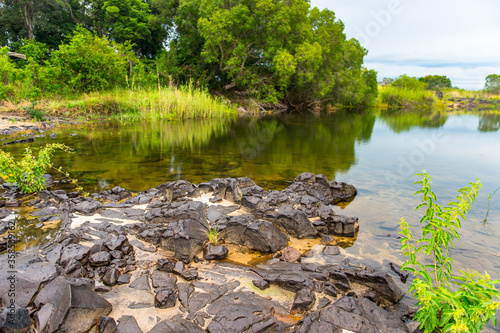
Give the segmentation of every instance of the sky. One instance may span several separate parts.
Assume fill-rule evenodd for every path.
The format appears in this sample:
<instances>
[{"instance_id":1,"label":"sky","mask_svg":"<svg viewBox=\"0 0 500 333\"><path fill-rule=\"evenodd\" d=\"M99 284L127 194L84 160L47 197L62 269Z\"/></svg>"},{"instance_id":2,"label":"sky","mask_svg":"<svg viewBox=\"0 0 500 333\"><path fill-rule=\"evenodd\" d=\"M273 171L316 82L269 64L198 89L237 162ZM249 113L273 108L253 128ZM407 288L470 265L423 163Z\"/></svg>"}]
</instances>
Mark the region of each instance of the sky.
<instances>
[{"instance_id":1,"label":"sky","mask_svg":"<svg viewBox=\"0 0 500 333\"><path fill-rule=\"evenodd\" d=\"M385 77L396 77L402 74L418 77L428 75L445 75L451 79L453 86L468 89L483 89L487 74L500 74L500 0L494 0L322 0L311 0L311 5L320 9L327 8L335 12L337 18L344 22L346 37L358 39L369 52L365 59L365 66L378 72L379 82Z\"/></svg>"}]
</instances>

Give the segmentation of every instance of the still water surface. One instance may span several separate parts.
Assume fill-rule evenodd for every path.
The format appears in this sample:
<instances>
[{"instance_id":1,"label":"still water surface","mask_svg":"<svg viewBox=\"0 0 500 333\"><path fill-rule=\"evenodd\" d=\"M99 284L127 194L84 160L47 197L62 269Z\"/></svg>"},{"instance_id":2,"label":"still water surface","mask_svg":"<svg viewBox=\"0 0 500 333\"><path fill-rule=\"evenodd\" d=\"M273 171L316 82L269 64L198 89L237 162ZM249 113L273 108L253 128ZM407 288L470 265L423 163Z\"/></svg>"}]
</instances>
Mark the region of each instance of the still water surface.
<instances>
[{"instance_id":1,"label":"still water surface","mask_svg":"<svg viewBox=\"0 0 500 333\"><path fill-rule=\"evenodd\" d=\"M411 196L417 190L415 173L426 170L434 180L433 188L438 196L438 203L445 204L454 198L457 189L478 178L482 181L484 188L462 228L462 238L453 252L458 268L467 269L486 270L496 278L500 272L500 191L492 198L487 225L482 223L485 218L488 202L487 195L500 186L500 114L443 115L402 113L377 115L373 111L353 114L340 113L326 116L300 115L263 118L239 118L232 121L212 120L204 121L152 123L102 123L55 130L57 138L36 138L34 145L40 146L50 142L60 142L74 148L75 154L57 153L53 163L66 169L90 192L96 192L118 186L137 191L149 189L167 181L184 179L197 184L218 177L233 177L248 176L266 189L282 189L301 172L322 173L330 179L351 183L358 188L359 194L353 202L344 207L336 207L336 213L360 218L360 231L348 253L367 259L374 266L387 267L388 261L403 262L399 253L398 220L405 216L412 225L417 227L420 213L413 211L420 198ZM25 146L1 147L19 156Z\"/></svg>"}]
</instances>

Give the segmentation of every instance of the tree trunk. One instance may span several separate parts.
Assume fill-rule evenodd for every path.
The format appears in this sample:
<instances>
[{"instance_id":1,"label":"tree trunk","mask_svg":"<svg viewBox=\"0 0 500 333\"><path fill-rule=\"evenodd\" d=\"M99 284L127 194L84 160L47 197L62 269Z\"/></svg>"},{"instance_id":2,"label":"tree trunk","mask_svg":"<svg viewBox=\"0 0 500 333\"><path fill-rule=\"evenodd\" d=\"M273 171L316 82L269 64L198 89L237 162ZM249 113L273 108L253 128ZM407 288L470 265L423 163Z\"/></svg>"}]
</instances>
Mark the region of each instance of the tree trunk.
<instances>
[{"instance_id":1,"label":"tree trunk","mask_svg":"<svg viewBox=\"0 0 500 333\"><path fill-rule=\"evenodd\" d=\"M19 0L20 5L23 11L23 12L25 19L25 27L28 33L28 39L32 40L34 39L33 26L34 15L33 2L29 0Z\"/></svg>"}]
</instances>

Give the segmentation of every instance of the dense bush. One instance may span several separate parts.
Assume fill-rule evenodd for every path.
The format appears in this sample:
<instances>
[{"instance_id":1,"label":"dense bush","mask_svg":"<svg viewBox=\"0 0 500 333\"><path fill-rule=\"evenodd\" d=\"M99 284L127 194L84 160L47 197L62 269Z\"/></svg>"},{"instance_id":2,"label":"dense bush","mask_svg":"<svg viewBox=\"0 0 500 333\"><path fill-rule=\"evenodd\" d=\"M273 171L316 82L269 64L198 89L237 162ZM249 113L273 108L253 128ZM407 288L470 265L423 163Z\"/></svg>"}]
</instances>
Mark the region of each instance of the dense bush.
<instances>
[{"instance_id":1,"label":"dense bush","mask_svg":"<svg viewBox=\"0 0 500 333\"><path fill-rule=\"evenodd\" d=\"M418 80L426 84L425 89L430 90L452 88L451 80L447 77L446 76L434 75L426 75L428 76L418 78Z\"/></svg>"}]
</instances>

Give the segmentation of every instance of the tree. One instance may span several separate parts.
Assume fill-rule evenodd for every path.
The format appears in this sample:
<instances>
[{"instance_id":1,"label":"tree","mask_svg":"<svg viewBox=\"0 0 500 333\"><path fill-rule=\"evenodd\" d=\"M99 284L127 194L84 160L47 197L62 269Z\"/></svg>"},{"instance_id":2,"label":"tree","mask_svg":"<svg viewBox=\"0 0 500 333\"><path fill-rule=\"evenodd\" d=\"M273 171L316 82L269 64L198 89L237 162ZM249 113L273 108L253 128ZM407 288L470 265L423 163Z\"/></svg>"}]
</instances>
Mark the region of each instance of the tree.
<instances>
[{"instance_id":1,"label":"tree","mask_svg":"<svg viewBox=\"0 0 500 333\"><path fill-rule=\"evenodd\" d=\"M411 77L405 74L403 74L397 78L392 82L392 86L395 87L402 89L415 90L424 90L425 88L425 83L421 81L414 77Z\"/></svg>"},{"instance_id":2,"label":"tree","mask_svg":"<svg viewBox=\"0 0 500 333\"><path fill-rule=\"evenodd\" d=\"M486 77L485 89L484 87L484 89L489 92L496 94L500 93L500 75L496 74L491 74Z\"/></svg>"},{"instance_id":3,"label":"tree","mask_svg":"<svg viewBox=\"0 0 500 333\"><path fill-rule=\"evenodd\" d=\"M201 56L206 63L213 65L214 77L219 88L257 97L265 101L274 102L280 100L294 108L302 108L318 102L339 102L349 105L362 104L366 99L361 65L366 52L355 39L346 40L343 23L337 20L334 13L328 10L310 9L309 2L302 0L240 0L230 1L188 0L184 2L195 5L199 4L197 31L204 41Z\"/></svg>"},{"instance_id":4,"label":"tree","mask_svg":"<svg viewBox=\"0 0 500 333\"><path fill-rule=\"evenodd\" d=\"M426 75L428 76L418 78L418 80L426 84L426 89L429 90L443 89L447 88L451 88L452 86L451 80L447 77L446 76L434 75Z\"/></svg>"},{"instance_id":5,"label":"tree","mask_svg":"<svg viewBox=\"0 0 500 333\"><path fill-rule=\"evenodd\" d=\"M64 86L71 87L73 92L85 92L109 89L116 86L125 85L129 67L128 60L133 61L135 60L129 44L120 45L94 35L83 27L78 26L74 34L70 39L68 44L64 44L60 45L59 50L55 51L50 61L50 65L56 67L58 74L56 78L65 83Z\"/></svg>"}]
</instances>

